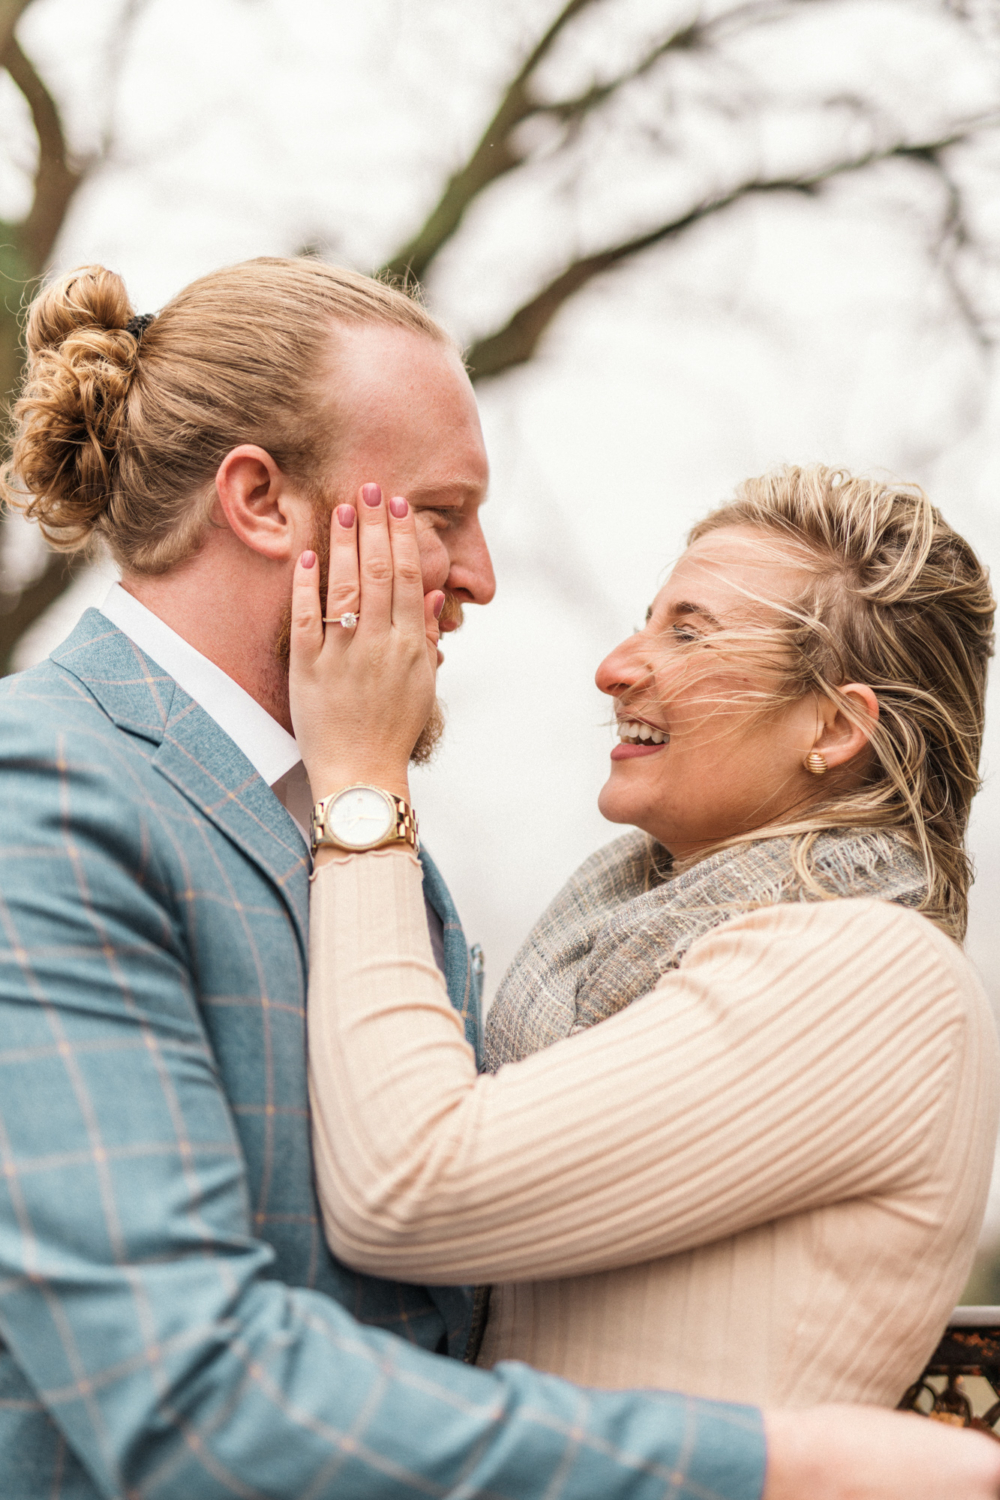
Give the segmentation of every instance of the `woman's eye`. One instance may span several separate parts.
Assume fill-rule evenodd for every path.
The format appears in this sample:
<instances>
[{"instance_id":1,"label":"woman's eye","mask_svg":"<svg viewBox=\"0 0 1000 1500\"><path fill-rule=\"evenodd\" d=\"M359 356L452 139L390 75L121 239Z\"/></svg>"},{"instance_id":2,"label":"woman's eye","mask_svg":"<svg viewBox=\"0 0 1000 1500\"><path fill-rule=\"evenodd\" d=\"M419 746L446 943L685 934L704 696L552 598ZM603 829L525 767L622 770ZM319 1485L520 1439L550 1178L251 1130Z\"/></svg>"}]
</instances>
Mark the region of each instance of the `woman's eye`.
<instances>
[{"instance_id":1,"label":"woman's eye","mask_svg":"<svg viewBox=\"0 0 1000 1500\"><path fill-rule=\"evenodd\" d=\"M672 627L675 638L681 641L688 642L692 642L697 641L700 637L699 632L689 625L676 624Z\"/></svg>"}]
</instances>

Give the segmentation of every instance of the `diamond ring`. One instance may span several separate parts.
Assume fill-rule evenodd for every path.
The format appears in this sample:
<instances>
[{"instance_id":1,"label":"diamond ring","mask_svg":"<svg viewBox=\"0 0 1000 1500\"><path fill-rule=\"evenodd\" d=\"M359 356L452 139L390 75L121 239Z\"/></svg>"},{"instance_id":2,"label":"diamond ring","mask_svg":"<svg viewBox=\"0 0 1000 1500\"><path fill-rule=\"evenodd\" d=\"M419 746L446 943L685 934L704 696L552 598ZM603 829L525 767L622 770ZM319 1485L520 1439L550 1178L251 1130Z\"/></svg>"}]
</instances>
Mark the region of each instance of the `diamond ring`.
<instances>
[{"instance_id":1,"label":"diamond ring","mask_svg":"<svg viewBox=\"0 0 1000 1500\"><path fill-rule=\"evenodd\" d=\"M324 617L323 624L336 624L346 629L353 629L357 626L359 619L358 613L348 611L338 617L330 618Z\"/></svg>"}]
</instances>

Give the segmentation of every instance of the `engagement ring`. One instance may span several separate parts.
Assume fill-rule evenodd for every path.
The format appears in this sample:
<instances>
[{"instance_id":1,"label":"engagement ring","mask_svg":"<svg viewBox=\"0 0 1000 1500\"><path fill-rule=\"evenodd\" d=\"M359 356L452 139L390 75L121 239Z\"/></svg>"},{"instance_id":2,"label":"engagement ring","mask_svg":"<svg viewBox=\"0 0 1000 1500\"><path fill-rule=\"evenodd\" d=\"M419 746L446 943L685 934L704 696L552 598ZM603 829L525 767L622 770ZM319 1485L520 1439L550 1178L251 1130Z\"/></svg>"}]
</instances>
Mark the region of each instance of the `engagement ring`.
<instances>
[{"instance_id":1,"label":"engagement ring","mask_svg":"<svg viewBox=\"0 0 1000 1500\"><path fill-rule=\"evenodd\" d=\"M337 624L346 629L352 629L356 627L360 616L355 612L345 612L341 616L333 618L324 617L323 623L328 624Z\"/></svg>"}]
</instances>

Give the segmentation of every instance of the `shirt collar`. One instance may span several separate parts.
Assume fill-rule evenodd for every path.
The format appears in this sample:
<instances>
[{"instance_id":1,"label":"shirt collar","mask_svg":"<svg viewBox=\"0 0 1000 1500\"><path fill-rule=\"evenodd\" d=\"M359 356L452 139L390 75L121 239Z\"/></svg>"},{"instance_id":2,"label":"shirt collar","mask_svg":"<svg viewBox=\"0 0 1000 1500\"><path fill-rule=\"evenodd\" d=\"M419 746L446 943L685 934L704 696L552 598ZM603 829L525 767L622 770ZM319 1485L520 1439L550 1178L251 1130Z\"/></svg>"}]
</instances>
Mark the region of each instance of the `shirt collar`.
<instances>
[{"instance_id":1,"label":"shirt collar","mask_svg":"<svg viewBox=\"0 0 1000 1500\"><path fill-rule=\"evenodd\" d=\"M260 704L223 671L118 584L114 584L100 607L100 611L175 681L201 707L236 744L268 786L273 786L302 759L295 740Z\"/></svg>"}]
</instances>

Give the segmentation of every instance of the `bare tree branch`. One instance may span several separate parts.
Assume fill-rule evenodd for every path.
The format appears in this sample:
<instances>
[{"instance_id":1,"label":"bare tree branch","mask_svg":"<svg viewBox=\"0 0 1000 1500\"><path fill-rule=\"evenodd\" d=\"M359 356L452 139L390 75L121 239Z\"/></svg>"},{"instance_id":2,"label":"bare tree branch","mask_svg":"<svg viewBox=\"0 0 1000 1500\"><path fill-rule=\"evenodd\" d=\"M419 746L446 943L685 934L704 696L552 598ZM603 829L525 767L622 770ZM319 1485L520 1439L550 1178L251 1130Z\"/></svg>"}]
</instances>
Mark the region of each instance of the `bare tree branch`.
<instances>
[{"instance_id":1,"label":"bare tree branch","mask_svg":"<svg viewBox=\"0 0 1000 1500\"><path fill-rule=\"evenodd\" d=\"M454 235L471 205L489 186L521 164L523 158L514 145L515 130L531 118L544 116L575 124L632 83L649 73L660 59L671 52L706 48L727 34L733 34L762 21L776 20L799 8L825 4L829 0L750 0L706 21L696 18L669 29L647 48L638 61L615 76L565 99L544 101L535 96L532 86L537 70L569 23L601 0L569 0L540 39L508 87L490 123L463 167L449 179L439 200L415 236L384 265L383 270L394 276L424 280L434 259Z\"/></svg>"},{"instance_id":2,"label":"bare tree branch","mask_svg":"<svg viewBox=\"0 0 1000 1500\"><path fill-rule=\"evenodd\" d=\"M20 300L25 285L46 271L72 199L85 175L110 154L110 132L105 136L104 149L84 164L73 163L57 102L14 36L14 25L32 0L0 0L0 66L6 69L30 108L39 148L32 207L26 219L16 224L0 224L0 408L17 386L23 358L18 317ZM11 670L11 654L18 639L67 587L72 575L71 561L65 554L51 553L41 574L14 593L0 591L0 676ZM148 0L127 0L108 59L109 89L113 99L129 33L144 9Z\"/></svg>"},{"instance_id":3,"label":"bare tree branch","mask_svg":"<svg viewBox=\"0 0 1000 1500\"><path fill-rule=\"evenodd\" d=\"M20 590L13 596L0 594L0 676L8 674L12 670L11 661L13 651L22 635L65 590L73 575L73 557L67 554L51 552L41 575ZM4 612L3 604L8 602L11 606Z\"/></svg>"},{"instance_id":4,"label":"bare tree branch","mask_svg":"<svg viewBox=\"0 0 1000 1500\"><path fill-rule=\"evenodd\" d=\"M634 64L613 77L566 99L535 103L532 114L553 116L563 119L577 118L592 111L624 88L647 75L661 58L672 52L706 50L730 34L735 35L753 25L780 19L795 10L827 4L830 0L746 0L746 2L706 20L696 17L678 27L670 29L653 43Z\"/></svg>"},{"instance_id":5,"label":"bare tree branch","mask_svg":"<svg viewBox=\"0 0 1000 1500\"><path fill-rule=\"evenodd\" d=\"M35 190L32 208L28 216L18 227L22 247L32 275L39 274L45 269L70 202L81 181L81 173L70 165L67 143L55 101L35 68L12 34L0 56L0 60L29 104L39 144L39 160L35 178Z\"/></svg>"},{"instance_id":6,"label":"bare tree branch","mask_svg":"<svg viewBox=\"0 0 1000 1500\"><path fill-rule=\"evenodd\" d=\"M529 88L531 77L569 22L600 0L567 0L509 85L489 125L465 165L450 178L439 201L418 233L383 268L392 274L423 280L431 261L455 232L471 202L489 184L520 163L511 146L511 132L537 108Z\"/></svg>"},{"instance_id":7,"label":"bare tree branch","mask_svg":"<svg viewBox=\"0 0 1000 1500\"><path fill-rule=\"evenodd\" d=\"M764 21L778 20L794 12L810 8L820 8L829 4L829 0L745 0L745 3L720 12L708 20L697 20L692 29L691 45L702 45L723 40L727 34L738 34L748 27Z\"/></svg>"},{"instance_id":8,"label":"bare tree branch","mask_svg":"<svg viewBox=\"0 0 1000 1500\"><path fill-rule=\"evenodd\" d=\"M946 207L934 251L960 318L970 335L985 353L993 346L994 337L961 278L956 257L973 242L962 188L952 173L942 150L929 149L910 153L913 159L926 165L939 181L944 191Z\"/></svg>"},{"instance_id":9,"label":"bare tree branch","mask_svg":"<svg viewBox=\"0 0 1000 1500\"><path fill-rule=\"evenodd\" d=\"M593 85L579 94L560 100L536 102L525 117L546 115L566 121L578 119L592 112L624 88L648 74L659 60L669 52L684 50L700 44L700 30L697 23L689 23L657 40L632 66L602 83Z\"/></svg>"},{"instance_id":10,"label":"bare tree branch","mask_svg":"<svg viewBox=\"0 0 1000 1500\"><path fill-rule=\"evenodd\" d=\"M22 14L27 8L32 0L0 0L0 55L2 53L13 36L15 28Z\"/></svg>"},{"instance_id":11,"label":"bare tree branch","mask_svg":"<svg viewBox=\"0 0 1000 1500\"><path fill-rule=\"evenodd\" d=\"M476 342L465 355L472 380L482 379L530 361L542 336L565 303L595 277L657 245L662 244L744 200L757 196L784 193L814 194L828 181L892 159L937 159L947 148L964 141L986 122L978 121L975 125L940 139L921 143L898 143L882 149L875 148L806 175L749 180L644 233L573 262L512 315L502 329Z\"/></svg>"}]
</instances>

